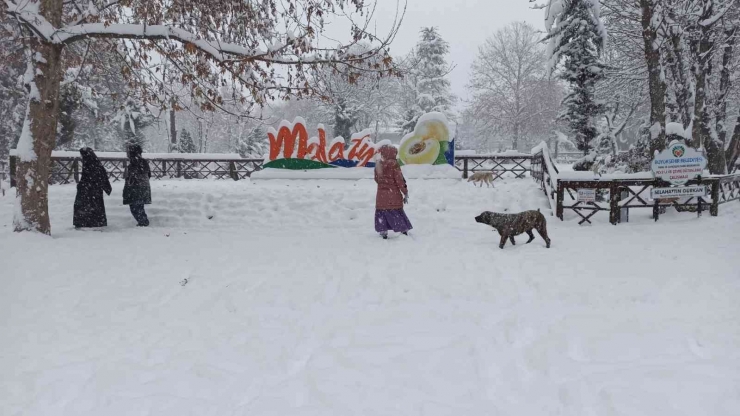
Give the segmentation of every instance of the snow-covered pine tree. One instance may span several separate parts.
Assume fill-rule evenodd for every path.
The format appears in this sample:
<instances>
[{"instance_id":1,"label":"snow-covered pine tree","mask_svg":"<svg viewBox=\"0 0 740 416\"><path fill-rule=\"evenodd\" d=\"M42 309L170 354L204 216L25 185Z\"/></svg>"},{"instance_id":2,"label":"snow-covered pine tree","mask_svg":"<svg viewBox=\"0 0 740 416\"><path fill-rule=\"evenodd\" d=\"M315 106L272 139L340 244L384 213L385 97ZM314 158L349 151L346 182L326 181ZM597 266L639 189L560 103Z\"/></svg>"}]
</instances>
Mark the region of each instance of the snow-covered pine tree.
<instances>
[{"instance_id":1,"label":"snow-covered pine tree","mask_svg":"<svg viewBox=\"0 0 740 416\"><path fill-rule=\"evenodd\" d=\"M450 118L454 118L451 109L456 99L450 90L450 81L446 78L451 69L446 57L449 52L449 44L440 36L436 27L422 28L420 39L408 60L411 61L405 75L407 86L406 93L411 95L412 99L403 100L408 103L407 108L403 109L403 115L399 126L403 135L413 131L419 117L425 113L436 111L444 113Z\"/></svg>"},{"instance_id":2,"label":"snow-covered pine tree","mask_svg":"<svg viewBox=\"0 0 740 416\"><path fill-rule=\"evenodd\" d=\"M139 145L143 147L146 141L146 137L143 133L143 129L151 125L154 120L151 114L147 112L146 108L137 105L133 100L129 100L124 107L120 109L113 121L119 124L117 130L119 138L120 150L125 151L128 145L135 144Z\"/></svg>"},{"instance_id":3,"label":"snow-covered pine tree","mask_svg":"<svg viewBox=\"0 0 740 416\"><path fill-rule=\"evenodd\" d=\"M343 137L347 143L349 142L355 125L357 121L357 111L345 98L340 96L335 99L334 107L334 118L333 133L334 137Z\"/></svg>"},{"instance_id":4,"label":"snow-covered pine tree","mask_svg":"<svg viewBox=\"0 0 740 416\"><path fill-rule=\"evenodd\" d=\"M601 107L595 98L596 83L603 78L604 65L599 58L606 36L606 31L600 20L600 9L599 0L552 0L547 10L546 25L548 32L551 71L560 63L563 62L559 77L570 84L571 90L562 102L563 108L561 118L568 122L578 149L587 155L593 146L592 142L598 135L595 119L601 111Z\"/></svg>"},{"instance_id":5,"label":"snow-covered pine tree","mask_svg":"<svg viewBox=\"0 0 740 416\"><path fill-rule=\"evenodd\" d=\"M180 153L197 153L197 149L194 142L192 136L188 130L182 129L179 140L178 146Z\"/></svg>"},{"instance_id":6,"label":"snow-covered pine tree","mask_svg":"<svg viewBox=\"0 0 740 416\"><path fill-rule=\"evenodd\" d=\"M265 129L259 126L256 126L251 128L247 134L238 139L236 151L241 156L246 158L253 157L259 158L263 156L267 149L267 134Z\"/></svg>"}]
</instances>

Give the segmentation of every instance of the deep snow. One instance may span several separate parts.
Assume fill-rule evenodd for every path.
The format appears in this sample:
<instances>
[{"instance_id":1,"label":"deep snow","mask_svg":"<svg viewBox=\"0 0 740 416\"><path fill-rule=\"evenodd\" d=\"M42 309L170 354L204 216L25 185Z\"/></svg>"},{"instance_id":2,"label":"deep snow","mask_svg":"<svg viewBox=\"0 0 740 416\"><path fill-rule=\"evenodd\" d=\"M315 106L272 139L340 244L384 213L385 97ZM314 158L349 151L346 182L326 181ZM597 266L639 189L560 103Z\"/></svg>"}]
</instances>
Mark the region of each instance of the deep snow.
<instances>
[{"instance_id":1,"label":"deep snow","mask_svg":"<svg viewBox=\"0 0 740 416\"><path fill-rule=\"evenodd\" d=\"M0 197L0 415L111 416L146 415L600 415L740 415L740 279L737 262L740 203L722 205L720 217L666 213L657 224L649 220L650 210L630 213L631 223L613 226L599 213L593 226L579 227L572 216L562 223L549 215L546 199L530 179L508 179L491 190L455 180L411 180L408 213L415 227L412 236L383 241L373 233L374 184L370 181L153 181L154 204L147 207L153 227L138 230L126 207L120 205L121 183L114 184L114 196L106 199L110 227L101 232L71 230L75 186L51 186L52 237L11 233L13 197ZM548 251L541 239L498 250L498 235L472 219L483 210L514 211L538 208L546 212L553 245Z\"/></svg>"}]
</instances>

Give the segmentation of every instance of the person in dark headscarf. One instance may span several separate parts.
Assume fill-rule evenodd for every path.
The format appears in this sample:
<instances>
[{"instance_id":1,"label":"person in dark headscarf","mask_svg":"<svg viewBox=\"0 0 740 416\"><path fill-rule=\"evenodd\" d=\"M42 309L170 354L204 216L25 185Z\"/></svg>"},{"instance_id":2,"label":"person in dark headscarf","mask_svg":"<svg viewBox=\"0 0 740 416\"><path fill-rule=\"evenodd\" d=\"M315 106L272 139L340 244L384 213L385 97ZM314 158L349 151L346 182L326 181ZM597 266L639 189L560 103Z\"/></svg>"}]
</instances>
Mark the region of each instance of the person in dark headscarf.
<instances>
[{"instance_id":1,"label":"person in dark headscarf","mask_svg":"<svg viewBox=\"0 0 740 416\"><path fill-rule=\"evenodd\" d=\"M128 205L132 214L136 220L138 226L146 227L150 224L144 208L144 204L151 204L151 191L149 182L151 175L150 168L147 161L143 159L142 155L143 151L140 145L130 145L127 150L129 160L123 193L123 204Z\"/></svg>"},{"instance_id":2,"label":"person in dark headscarf","mask_svg":"<svg viewBox=\"0 0 740 416\"><path fill-rule=\"evenodd\" d=\"M79 150L82 157L82 173L81 178L77 186L77 192L74 204L73 224L75 228L100 227L107 226L107 220L103 196L103 192L110 195L112 190L106 170L92 149L88 147Z\"/></svg>"}]
</instances>

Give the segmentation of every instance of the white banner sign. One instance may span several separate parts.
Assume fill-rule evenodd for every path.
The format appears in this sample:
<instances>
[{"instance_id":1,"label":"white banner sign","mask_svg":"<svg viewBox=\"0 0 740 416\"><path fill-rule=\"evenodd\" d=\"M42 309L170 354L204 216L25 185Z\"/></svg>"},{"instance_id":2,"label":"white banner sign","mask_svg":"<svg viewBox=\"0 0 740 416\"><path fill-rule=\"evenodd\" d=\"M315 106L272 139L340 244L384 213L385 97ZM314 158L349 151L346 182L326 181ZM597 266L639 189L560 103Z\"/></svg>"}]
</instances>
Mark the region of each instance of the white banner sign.
<instances>
[{"instance_id":1,"label":"white banner sign","mask_svg":"<svg viewBox=\"0 0 740 416\"><path fill-rule=\"evenodd\" d=\"M674 141L663 151L658 154L652 161L651 166L654 176L675 185L682 185L689 181L701 175L707 164L707 160L702 154L680 142Z\"/></svg>"},{"instance_id":2,"label":"white banner sign","mask_svg":"<svg viewBox=\"0 0 740 416\"><path fill-rule=\"evenodd\" d=\"M707 188L704 186L689 186L685 187L659 188L653 188L651 191L651 199L662 199L686 197L705 197L707 194Z\"/></svg>"},{"instance_id":3,"label":"white banner sign","mask_svg":"<svg viewBox=\"0 0 740 416\"><path fill-rule=\"evenodd\" d=\"M596 196L596 189L578 189L577 191L578 197L577 195L578 201L579 202L595 202Z\"/></svg>"}]
</instances>

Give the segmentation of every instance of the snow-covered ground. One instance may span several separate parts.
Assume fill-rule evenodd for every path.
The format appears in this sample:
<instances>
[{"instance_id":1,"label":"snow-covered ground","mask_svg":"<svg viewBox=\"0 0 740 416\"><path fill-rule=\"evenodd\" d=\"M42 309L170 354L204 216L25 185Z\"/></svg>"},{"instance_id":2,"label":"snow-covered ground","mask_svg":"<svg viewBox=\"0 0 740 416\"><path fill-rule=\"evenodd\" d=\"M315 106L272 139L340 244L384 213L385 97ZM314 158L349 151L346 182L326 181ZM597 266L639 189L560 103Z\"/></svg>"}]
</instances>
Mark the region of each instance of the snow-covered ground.
<instances>
[{"instance_id":1,"label":"snow-covered ground","mask_svg":"<svg viewBox=\"0 0 740 416\"><path fill-rule=\"evenodd\" d=\"M740 230L740 203L721 206L721 217L669 213L653 224L649 210L631 213L631 223L611 226L601 212L593 226L579 227L572 217L563 223L549 216L546 199L530 180L509 179L490 190L455 180L410 180L409 216L416 227L411 236L382 241L373 231L374 184L370 181L153 181L154 205L148 206L152 227L139 230L121 202L121 183L114 184L114 196L106 199L110 227L101 232L82 232L71 229L74 186L51 186L52 238L11 232L13 197L0 198L0 416L257 415L574 415L623 416L740 415L740 278L737 237ZM498 250L498 235L472 218L483 210L514 211L538 208L546 212L553 245L548 251L541 239Z\"/></svg>"}]
</instances>

